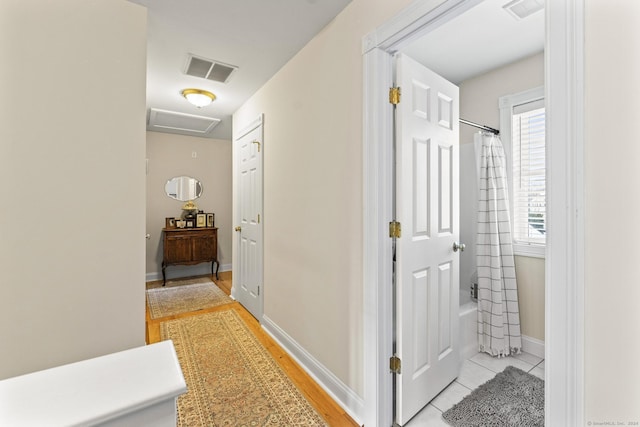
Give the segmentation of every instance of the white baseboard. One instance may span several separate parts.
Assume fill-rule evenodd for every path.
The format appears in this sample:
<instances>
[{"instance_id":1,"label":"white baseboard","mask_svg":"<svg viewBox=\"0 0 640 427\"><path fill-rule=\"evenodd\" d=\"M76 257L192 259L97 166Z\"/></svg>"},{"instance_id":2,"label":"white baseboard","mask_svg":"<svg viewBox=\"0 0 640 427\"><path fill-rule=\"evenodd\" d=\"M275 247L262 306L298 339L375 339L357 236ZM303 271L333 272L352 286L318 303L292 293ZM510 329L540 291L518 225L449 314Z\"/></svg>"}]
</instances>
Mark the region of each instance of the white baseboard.
<instances>
[{"instance_id":1,"label":"white baseboard","mask_svg":"<svg viewBox=\"0 0 640 427\"><path fill-rule=\"evenodd\" d=\"M522 338L522 350L527 353L531 354L538 357L545 358L545 342L535 338L523 335L522 334L521 340Z\"/></svg>"},{"instance_id":2,"label":"white baseboard","mask_svg":"<svg viewBox=\"0 0 640 427\"><path fill-rule=\"evenodd\" d=\"M362 425L364 405L364 400L345 384L323 365L318 361L284 331L265 315L263 315L262 324L263 329L316 381L347 413L357 424Z\"/></svg>"},{"instance_id":3,"label":"white baseboard","mask_svg":"<svg viewBox=\"0 0 640 427\"><path fill-rule=\"evenodd\" d=\"M192 266L183 266L179 265L175 266L171 266L166 270L167 280L185 277L203 275L207 275L211 273L211 264L203 264ZM152 272L146 273L145 280L146 282L153 281L162 280L162 272ZM218 272L232 271L232 264L221 264Z\"/></svg>"}]
</instances>

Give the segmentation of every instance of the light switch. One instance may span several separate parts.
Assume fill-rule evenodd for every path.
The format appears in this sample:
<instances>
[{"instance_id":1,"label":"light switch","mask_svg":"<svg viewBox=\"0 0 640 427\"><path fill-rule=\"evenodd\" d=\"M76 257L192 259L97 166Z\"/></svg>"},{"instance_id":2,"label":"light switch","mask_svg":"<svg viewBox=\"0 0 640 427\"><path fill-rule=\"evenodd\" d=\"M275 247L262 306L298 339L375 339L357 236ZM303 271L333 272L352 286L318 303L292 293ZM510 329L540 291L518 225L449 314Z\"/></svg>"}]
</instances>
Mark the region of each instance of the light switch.
<instances>
[{"instance_id":1,"label":"light switch","mask_svg":"<svg viewBox=\"0 0 640 427\"><path fill-rule=\"evenodd\" d=\"M192 153L192 158L197 158L197 153L198 152L194 151Z\"/></svg>"}]
</instances>

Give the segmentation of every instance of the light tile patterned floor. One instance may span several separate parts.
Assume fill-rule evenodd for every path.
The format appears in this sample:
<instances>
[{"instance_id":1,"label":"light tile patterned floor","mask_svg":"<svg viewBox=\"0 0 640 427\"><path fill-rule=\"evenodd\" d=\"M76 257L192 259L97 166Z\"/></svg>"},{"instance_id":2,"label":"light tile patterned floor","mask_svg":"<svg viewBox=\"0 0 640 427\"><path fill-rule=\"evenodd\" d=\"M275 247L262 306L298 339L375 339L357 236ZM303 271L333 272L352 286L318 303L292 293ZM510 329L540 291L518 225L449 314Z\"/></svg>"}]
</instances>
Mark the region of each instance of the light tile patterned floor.
<instances>
[{"instance_id":1,"label":"light tile patterned floor","mask_svg":"<svg viewBox=\"0 0 640 427\"><path fill-rule=\"evenodd\" d=\"M457 379L437 396L405 426L410 427L446 427L450 426L440 417L444 412L460 401L474 389L493 378L497 373L501 372L508 366L513 366L538 377L544 379L544 360L539 357L526 353L499 359L492 357L485 353L477 353L476 355L463 362L461 372Z\"/></svg>"}]
</instances>

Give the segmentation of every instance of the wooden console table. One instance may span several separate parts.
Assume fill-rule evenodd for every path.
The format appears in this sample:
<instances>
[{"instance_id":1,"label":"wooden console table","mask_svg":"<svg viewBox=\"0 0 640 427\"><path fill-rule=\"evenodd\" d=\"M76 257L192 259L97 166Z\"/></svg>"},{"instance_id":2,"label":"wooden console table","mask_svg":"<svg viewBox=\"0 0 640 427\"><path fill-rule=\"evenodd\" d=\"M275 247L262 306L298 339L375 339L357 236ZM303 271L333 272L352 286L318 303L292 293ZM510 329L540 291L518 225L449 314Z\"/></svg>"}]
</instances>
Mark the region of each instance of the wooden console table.
<instances>
[{"instance_id":1,"label":"wooden console table","mask_svg":"<svg viewBox=\"0 0 640 427\"><path fill-rule=\"evenodd\" d=\"M214 273L213 266L217 266L215 271L216 279L218 278L219 263L217 259L217 228L208 228L170 229L164 228L163 233L164 237L163 242L164 243L162 269L163 281L163 287L166 283L166 279L165 270L168 265L193 265L205 262L211 262L211 272Z\"/></svg>"}]
</instances>

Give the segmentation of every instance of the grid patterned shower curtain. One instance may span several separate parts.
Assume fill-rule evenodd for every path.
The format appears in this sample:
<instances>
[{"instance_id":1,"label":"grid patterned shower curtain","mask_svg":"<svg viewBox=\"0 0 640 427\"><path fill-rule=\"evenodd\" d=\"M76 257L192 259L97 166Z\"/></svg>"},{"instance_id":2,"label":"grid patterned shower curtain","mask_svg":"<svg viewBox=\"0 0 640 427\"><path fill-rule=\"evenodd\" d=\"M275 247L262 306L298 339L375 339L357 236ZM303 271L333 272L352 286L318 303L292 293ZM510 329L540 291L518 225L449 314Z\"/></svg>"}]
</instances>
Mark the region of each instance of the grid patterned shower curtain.
<instances>
[{"instance_id":1,"label":"grid patterned shower curtain","mask_svg":"<svg viewBox=\"0 0 640 427\"><path fill-rule=\"evenodd\" d=\"M478 335L480 351L500 357L521 352L521 338L518 300L510 221L505 158L503 147L499 138L494 135L479 133L475 135L476 154L479 158L479 193L477 241L478 301Z\"/></svg>"}]
</instances>

